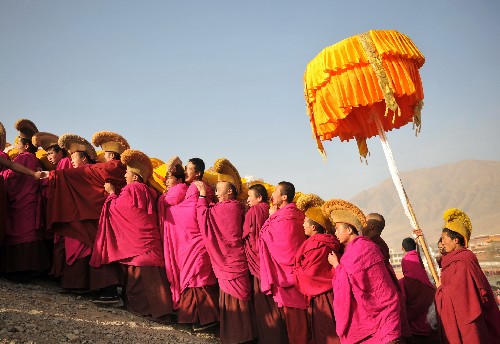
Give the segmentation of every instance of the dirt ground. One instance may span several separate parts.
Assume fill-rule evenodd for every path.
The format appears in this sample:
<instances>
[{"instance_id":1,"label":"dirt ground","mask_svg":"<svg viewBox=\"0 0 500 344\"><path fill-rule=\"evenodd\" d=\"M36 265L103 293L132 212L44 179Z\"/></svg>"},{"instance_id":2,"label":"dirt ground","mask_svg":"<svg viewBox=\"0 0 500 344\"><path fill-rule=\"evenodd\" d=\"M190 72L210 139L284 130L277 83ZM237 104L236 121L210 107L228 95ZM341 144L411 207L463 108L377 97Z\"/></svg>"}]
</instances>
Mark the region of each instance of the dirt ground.
<instances>
[{"instance_id":1,"label":"dirt ground","mask_svg":"<svg viewBox=\"0 0 500 344\"><path fill-rule=\"evenodd\" d=\"M194 333L189 326L175 324L171 325L164 325L153 322L145 318L136 316L121 308L99 306L93 303L91 295L59 294L56 282L44 279L37 279L29 283L20 284L11 282L0 277L0 344L11 343L70 343L93 344L122 343L219 343L214 332Z\"/></svg>"}]
</instances>

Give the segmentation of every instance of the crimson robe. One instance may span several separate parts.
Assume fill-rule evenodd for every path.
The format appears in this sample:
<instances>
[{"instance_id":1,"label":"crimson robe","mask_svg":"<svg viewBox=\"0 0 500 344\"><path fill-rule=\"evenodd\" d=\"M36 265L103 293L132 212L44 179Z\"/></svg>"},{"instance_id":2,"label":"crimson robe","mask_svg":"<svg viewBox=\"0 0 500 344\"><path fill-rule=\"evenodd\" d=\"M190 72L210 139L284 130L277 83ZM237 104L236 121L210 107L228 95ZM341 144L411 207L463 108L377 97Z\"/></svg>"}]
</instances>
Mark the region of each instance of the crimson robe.
<instances>
[{"instance_id":1,"label":"crimson robe","mask_svg":"<svg viewBox=\"0 0 500 344\"><path fill-rule=\"evenodd\" d=\"M333 295L332 286L333 270L328 261L328 255L334 251L338 259L340 259L342 248L340 243L336 237L330 234L323 234L317 233L308 238L300 247L295 257L295 262L294 271L296 288L306 296L309 302L308 315L308 319L313 341L315 343L321 343L336 344L340 342L335 330L335 321L332 307Z\"/></svg>"},{"instance_id":2,"label":"crimson robe","mask_svg":"<svg viewBox=\"0 0 500 344\"><path fill-rule=\"evenodd\" d=\"M274 299L280 306L307 309L308 304L304 295L298 291L294 285L295 281L293 270L295 255L297 251L306 239L303 229L303 224L305 216L303 212L298 209L294 203L289 203L272 214L264 224L261 229L259 238L261 287L262 291L267 294L272 293Z\"/></svg>"},{"instance_id":3,"label":"crimson robe","mask_svg":"<svg viewBox=\"0 0 500 344\"><path fill-rule=\"evenodd\" d=\"M5 171L8 169L6 167L0 166L0 248L3 242L5 235L6 228L7 206L7 197L4 182L3 171ZM0 159L10 160L10 157L4 152L0 150Z\"/></svg>"},{"instance_id":4,"label":"crimson robe","mask_svg":"<svg viewBox=\"0 0 500 344\"><path fill-rule=\"evenodd\" d=\"M337 238L330 234L322 234L318 233L311 236L301 246L295 256L294 274L295 276L295 285L297 289L309 298L322 294L332 289L332 281L333 275L332 268L328 261L328 254L334 251L340 260L341 245Z\"/></svg>"},{"instance_id":5,"label":"crimson robe","mask_svg":"<svg viewBox=\"0 0 500 344\"><path fill-rule=\"evenodd\" d=\"M156 207L156 191L144 184L136 181L125 186L118 195L114 193L109 195L104 204L99 222L99 226L89 266L96 267L114 262L118 262L135 266L164 266L163 249L161 244Z\"/></svg>"},{"instance_id":6,"label":"crimson robe","mask_svg":"<svg viewBox=\"0 0 500 344\"><path fill-rule=\"evenodd\" d=\"M250 272L254 276L260 279L260 263L259 248L258 246L260 229L269 216L269 204L264 202L259 202L258 204L249 208L245 216L243 227L243 231L244 247Z\"/></svg>"},{"instance_id":7,"label":"crimson robe","mask_svg":"<svg viewBox=\"0 0 500 344\"><path fill-rule=\"evenodd\" d=\"M484 343L500 343L500 312L497 305L490 285L482 270L474 253L466 248L450 252L442 257L442 265L441 284L436 293L436 308L441 322L441 343L465 343L469 344Z\"/></svg>"},{"instance_id":8,"label":"crimson robe","mask_svg":"<svg viewBox=\"0 0 500 344\"><path fill-rule=\"evenodd\" d=\"M402 271L404 276L399 282L401 293L405 302L406 312L411 334L421 336L429 336L433 330L427 320L428 311L431 306L434 307L435 288L430 281L421 262L417 251L413 250L406 253L402 260Z\"/></svg>"},{"instance_id":9,"label":"crimson robe","mask_svg":"<svg viewBox=\"0 0 500 344\"><path fill-rule=\"evenodd\" d=\"M5 245L14 245L33 242L43 239L41 230L42 224L42 209L40 187L40 183L31 176L11 170L7 170L3 172L8 205L6 228ZM18 163L34 171L38 170L41 167L39 161L34 154L27 152L22 152L13 161Z\"/></svg>"},{"instance_id":10,"label":"crimson robe","mask_svg":"<svg viewBox=\"0 0 500 344\"><path fill-rule=\"evenodd\" d=\"M51 171L49 179L49 194L47 210L47 221L49 229L55 232L78 240L89 246L93 246L97 229L97 222L100 217L103 205L108 195L104 189L104 185L107 181L113 184L117 193L125 184L124 176L127 168L117 159L112 161L76 168ZM59 225L71 223L71 226Z\"/></svg>"},{"instance_id":11,"label":"crimson robe","mask_svg":"<svg viewBox=\"0 0 500 344\"><path fill-rule=\"evenodd\" d=\"M172 187L165 193L160 196L158 200L158 210L160 225L160 233L162 237L164 253L165 267L167 278L170 284L174 310L178 308L181 292L180 276L181 264L181 252L183 251L185 240L184 232L176 222L175 218L181 218L182 216L177 205L183 201L189 186L183 182Z\"/></svg>"},{"instance_id":12,"label":"crimson robe","mask_svg":"<svg viewBox=\"0 0 500 344\"><path fill-rule=\"evenodd\" d=\"M243 225L243 216L244 208L240 201L234 200L219 202L209 207L208 202L205 198L199 198L197 206L197 216L201 234L212 263L212 267L219 282L221 290L241 300L250 300L251 289L248 266L242 240ZM231 282L238 281L238 283Z\"/></svg>"},{"instance_id":13,"label":"crimson robe","mask_svg":"<svg viewBox=\"0 0 500 344\"><path fill-rule=\"evenodd\" d=\"M337 331L342 343L353 344L364 340L368 343L386 343L401 337L400 303L397 289L385 265L383 256L378 247L369 239L363 236L359 236L346 245L344 254L335 270L335 276L333 281L334 299L334 311Z\"/></svg>"}]
</instances>

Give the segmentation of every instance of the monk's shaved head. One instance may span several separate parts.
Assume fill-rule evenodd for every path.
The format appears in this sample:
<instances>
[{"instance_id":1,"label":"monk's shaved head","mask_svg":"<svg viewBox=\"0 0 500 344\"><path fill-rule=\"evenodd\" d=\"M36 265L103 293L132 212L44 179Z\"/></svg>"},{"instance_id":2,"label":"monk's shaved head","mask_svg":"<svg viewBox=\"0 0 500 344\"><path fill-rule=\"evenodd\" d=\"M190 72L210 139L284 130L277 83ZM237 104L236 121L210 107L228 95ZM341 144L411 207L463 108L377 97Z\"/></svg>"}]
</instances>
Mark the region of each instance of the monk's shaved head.
<instances>
[{"instance_id":1,"label":"monk's shaved head","mask_svg":"<svg viewBox=\"0 0 500 344\"><path fill-rule=\"evenodd\" d=\"M385 221L384 217L380 214L376 213L371 213L366 217L367 225L363 231L363 235L370 237L374 235L380 235L385 227Z\"/></svg>"}]
</instances>

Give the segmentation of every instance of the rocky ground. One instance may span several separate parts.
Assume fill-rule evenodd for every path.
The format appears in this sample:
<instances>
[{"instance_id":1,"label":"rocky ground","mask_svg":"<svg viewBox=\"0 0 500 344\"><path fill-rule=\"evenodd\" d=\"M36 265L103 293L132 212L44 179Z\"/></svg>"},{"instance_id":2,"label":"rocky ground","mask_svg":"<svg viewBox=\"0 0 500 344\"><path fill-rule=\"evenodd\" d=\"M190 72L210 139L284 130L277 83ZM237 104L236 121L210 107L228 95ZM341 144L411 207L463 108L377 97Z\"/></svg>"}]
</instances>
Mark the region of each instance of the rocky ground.
<instances>
[{"instance_id":1,"label":"rocky ground","mask_svg":"<svg viewBox=\"0 0 500 344\"><path fill-rule=\"evenodd\" d=\"M153 322L146 318L138 317L121 308L105 307L94 304L91 296L59 293L57 284L53 281L38 279L29 283L19 284L0 278L0 344L9 343L75 343L88 344L131 343L219 343L214 331L202 333L194 333L190 327L176 324L170 325L164 325Z\"/></svg>"}]
</instances>

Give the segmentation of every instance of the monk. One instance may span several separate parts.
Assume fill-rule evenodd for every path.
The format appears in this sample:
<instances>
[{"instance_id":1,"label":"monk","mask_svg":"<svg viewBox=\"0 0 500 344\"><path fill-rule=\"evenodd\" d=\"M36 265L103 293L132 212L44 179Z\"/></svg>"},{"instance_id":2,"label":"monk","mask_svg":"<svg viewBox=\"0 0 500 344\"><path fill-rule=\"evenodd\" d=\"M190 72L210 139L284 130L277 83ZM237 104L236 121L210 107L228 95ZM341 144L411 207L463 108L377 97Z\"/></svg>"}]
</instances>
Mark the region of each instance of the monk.
<instances>
[{"instance_id":1,"label":"monk","mask_svg":"<svg viewBox=\"0 0 500 344\"><path fill-rule=\"evenodd\" d=\"M336 331L342 343L396 343L402 336L401 332L400 305L398 292L385 265L383 255L375 244L365 236L360 236L361 229L366 225L364 214L355 205L343 200L329 200L322 207L324 212L335 225L335 235L341 244L345 244L345 251L339 262L336 254L332 253L327 258L335 270L333 282L334 300L333 305L336 323Z\"/></svg>"},{"instance_id":2,"label":"monk","mask_svg":"<svg viewBox=\"0 0 500 344\"><path fill-rule=\"evenodd\" d=\"M266 188L261 184L255 184L249 187L248 193L247 204L249 208L245 215L243 226L243 238L246 257L253 282L252 284L253 300L255 312L255 318L259 340L272 344L288 343L288 340L283 309L278 307L271 294L267 295L261 291L260 274L259 234L262 226L269 216L268 194Z\"/></svg>"},{"instance_id":3,"label":"monk","mask_svg":"<svg viewBox=\"0 0 500 344\"><path fill-rule=\"evenodd\" d=\"M161 195L158 200L158 208L160 232L162 238L166 273L170 286L173 306L174 310L178 310L179 306L181 292L180 275L180 271L181 259L180 255L185 243L185 237L183 233L179 228L174 219L179 208L175 206L182 202L186 195L189 186L184 182L185 178L181 160L176 155L166 163L166 176L165 174L166 189L165 193Z\"/></svg>"},{"instance_id":4,"label":"monk","mask_svg":"<svg viewBox=\"0 0 500 344\"><path fill-rule=\"evenodd\" d=\"M381 214L375 213L371 213L366 216L366 226L361 230L361 234L372 240L379 248L384 258L384 262L389 273L398 291L401 305L401 316L402 322L401 324L403 337L407 338L411 337L410 327L407 320L406 307L396 274L390 262L390 255L389 248L385 241L382 239L381 234L385 227L385 219Z\"/></svg>"},{"instance_id":5,"label":"monk","mask_svg":"<svg viewBox=\"0 0 500 344\"><path fill-rule=\"evenodd\" d=\"M212 263L213 268L219 284L220 292L219 297L220 319L220 338L222 343L243 343L256 338L256 332L254 318L254 309L251 300L251 287L248 266L242 240L243 228L243 218L244 208L242 203L235 199L237 190L233 183L225 181L219 181L216 186L216 196L219 202L209 205L206 196L206 188L204 183L200 181L194 182L200 193L197 206L197 217L203 239Z\"/></svg>"},{"instance_id":6,"label":"monk","mask_svg":"<svg viewBox=\"0 0 500 344\"><path fill-rule=\"evenodd\" d=\"M50 268L49 253L44 243L42 229L43 223L41 214L42 210L40 186L39 182L30 176L10 170L2 172L4 180L7 199L7 212L5 236L0 258L0 271L6 274L9 278L19 281L26 281L31 277L41 273ZM19 135L16 139L16 147L20 154L13 161L33 171L40 170L40 164L35 155L36 150L31 141L32 136L38 131L35 125L30 120L22 119L17 122L15 126L19 131Z\"/></svg>"},{"instance_id":7,"label":"monk","mask_svg":"<svg viewBox=\"0 0 500 344\"><path fill-rule=\"evenodd\" d=\"M474 253L467 249L472 231L472 225L468 216L461 210L454 208L447 210L443 215L445 223L441 236L446 255L442 257L442 265L441 284L436 293L435 301L440 323L441 343L500 343L500 312L496 303L492 289L478 262Z\"/></svg>"},{"instance_id":8,"label":"monk","mask_svg":"<svg viewBox=\"0 0 500 344\"><path fill-rule=\"evenodd\" d=\"M412 338L412 342L417 344L422 343L439 343L436 332L431 325L428 320L431 315L435 313L434 296L435 298L435 288L430 281L420 260L416 247L416 241L412 238L405 238L402 243L402 248L405 254L402 260L402 270L404 277L398 281L406 308L406 312Z\"/></svg>"},{"instance_id":9,"label":"monk","mask_svg":"<svg viewBox=\"0 0 500 344\"><path fill-rule=\"evenodd\" d=\"M5 187L3 177L3 172L9 170L9 169L19 173L22 173L32 177L36 180L38 180L41 178L45 178L49 175L47 171L34 171L16 162L11 161L9 155L2 151L5 146L5 137L2 138L2 134L1 129L0 132L0 246L1 248L5 235L6 228L7 208L7 199ZM0 122L0 129L4 126Z\"/></svg>"},{"instance_id":10,"label":"monk","mask_svg":"<svg viewBox=\"0 0 500 344\"><path fill-rule=\"evenodd\" d=\"M71 161L66 150L58 145L59 136L46 132L39 132L32 136L32 142L34 146L42 148L47 154L47 159L52 166L57 170L72 168ZM46 240L47 246L52 254L52 266L49 274L59 279L62 277L65 263L65 258L64 237L56 233L56 234L44 231L44 236ZM43 180L41 184L42 186L41 190L43 198L43 209L46 213L46 206L48 195L48 180ZM46 220L46 214L43 219Z\"/></svg>"},{"instance_id":11,"label":"monk","mask_svg":"<svg viewBox=\"0 0 500 344\"><path fill-rule=\"evenodd\" d=\"M49 229L64 236L74 239L91 249L94 244L102 208L107 196L103 186L107 182L112 184L118 193L125 184L124 175L126 171L120 160L112 160L105 162L76 168L52 171L49 178L48 221ZM97 132L93 138L93 143L102 146L105 151L114 153L113 156L118 156L129 147L125 139L116 133L106 132ZM97 269L90 268L90 290L99 290L113 283L117 285L120 281L117 270L105 267ZM81 250L75 249L75 263L86 264L83 258L88 259L90 251L80 246ZM111 302L117 303L116 287L114 290L103 291L106 295L99 295L98 299L110 297Z\"/></svg>"},{"instance_id":12,"label":"monk","mask_svg":"<svg viewBox=\"0 0 500 344\"><path fill-rule=\"evenodd\" d=\"M219 320L219 309L218 302L219 292L216 277L212 269L211 261L203 241L197 219L196 208L200 192L194 182L198 180L201 181L205 170L205 164L201 158L193 158L188 161L185 170L185 181L189 186L184 200L172 209L172 217L177 230L184 234L185 241L179 254L180 260L180 288L181 294L179 304L178 323L193 323L193 330L200 331L217 325ZM212 189L206 184L206 198L213 199L214 194Z\"/></svg>"},{"instance_id":13,"label":"monk","mask_svg":"<svg viewBox=\"0 0 500 344\"><path fill-rule=\"evenodd\" d=\"M58 245L56 244L54 249L54 253L58 250L63 252L62 263L60 263L62 267L61 282L60 280L61 287L59 291L63 293L67 292L82 293L88 292L90 287L90 270L89 263L92 247L72 236L56 233L56 237L63 238ZM58 146L65 150L70 154L71 164L72 168L78 168L94 164L97 157L95 150L85 138L72 134L63 134L58 141ZM65 233L72 232L71 223L59 224L59 229ZM68 228L62 229L64 227Z\"/></svg>"},{"instance_id":14,"label":"monk","mask_svg":"<svg viewBox=\"0 0 500 344\"><path fill-rule=\"evenodd\" d=\"M293 271L295 256L297 251L306 239L303 229L304 213L298 209L293 201L296 189L292 183L284 181L277 185L272 195L273 205L270 209L270 215L262 227L260 233L260 262L261 290L267 294L272 294L274 299L278 306L284 309L285 318L288 336L290 343L307 343L310 338L310 332L308 328L307 314L308 304L306 298L295 286Z\"/></svg>"},{"instance_id":15,"label":"monk","mask_svg":"<svg viewBox=\"0 0 500 344\"><path fill-rule=\"evenodd\" d=\"M173 312L170 292L164 269L163 248L161 242L156 209L157 197L156 191L144 183L151 176L153 168L150 159L142 152L135 150L126 150L121 156L121 161L127 168L125 175L126 185L117 196L114 186L110 183L105 183L104 188L109 194L105 202L99 222L99 227L90 261L90 265L97 268L107 264L117 263L121 271L123 291L125 306L130 312L142 316L148 316L157 321L169 322L169 315Z\"/></svg>"},{"instance_id":16,"label":"monk","mask_svg":"<svg viewBox=\"0 0 500 344\"><path fill-rule=\"evenodd\" d=\"M297 207L306 214L303 226L305 235L309 238L301 246L295 256L294 274L296 288L306 296L309 302L308 315L308 320L311 331L312 343L341 343L335 331L335 320L332 306L333 300L332 280L333 276L332 268L328 261L328 255L333 252L340 258L342 251L341 245L335 236L330 233L332 225L322 212L321 206L324 202L319 196L312 194L304 194L297 201Z\"/></svg>"}]
</instances>

